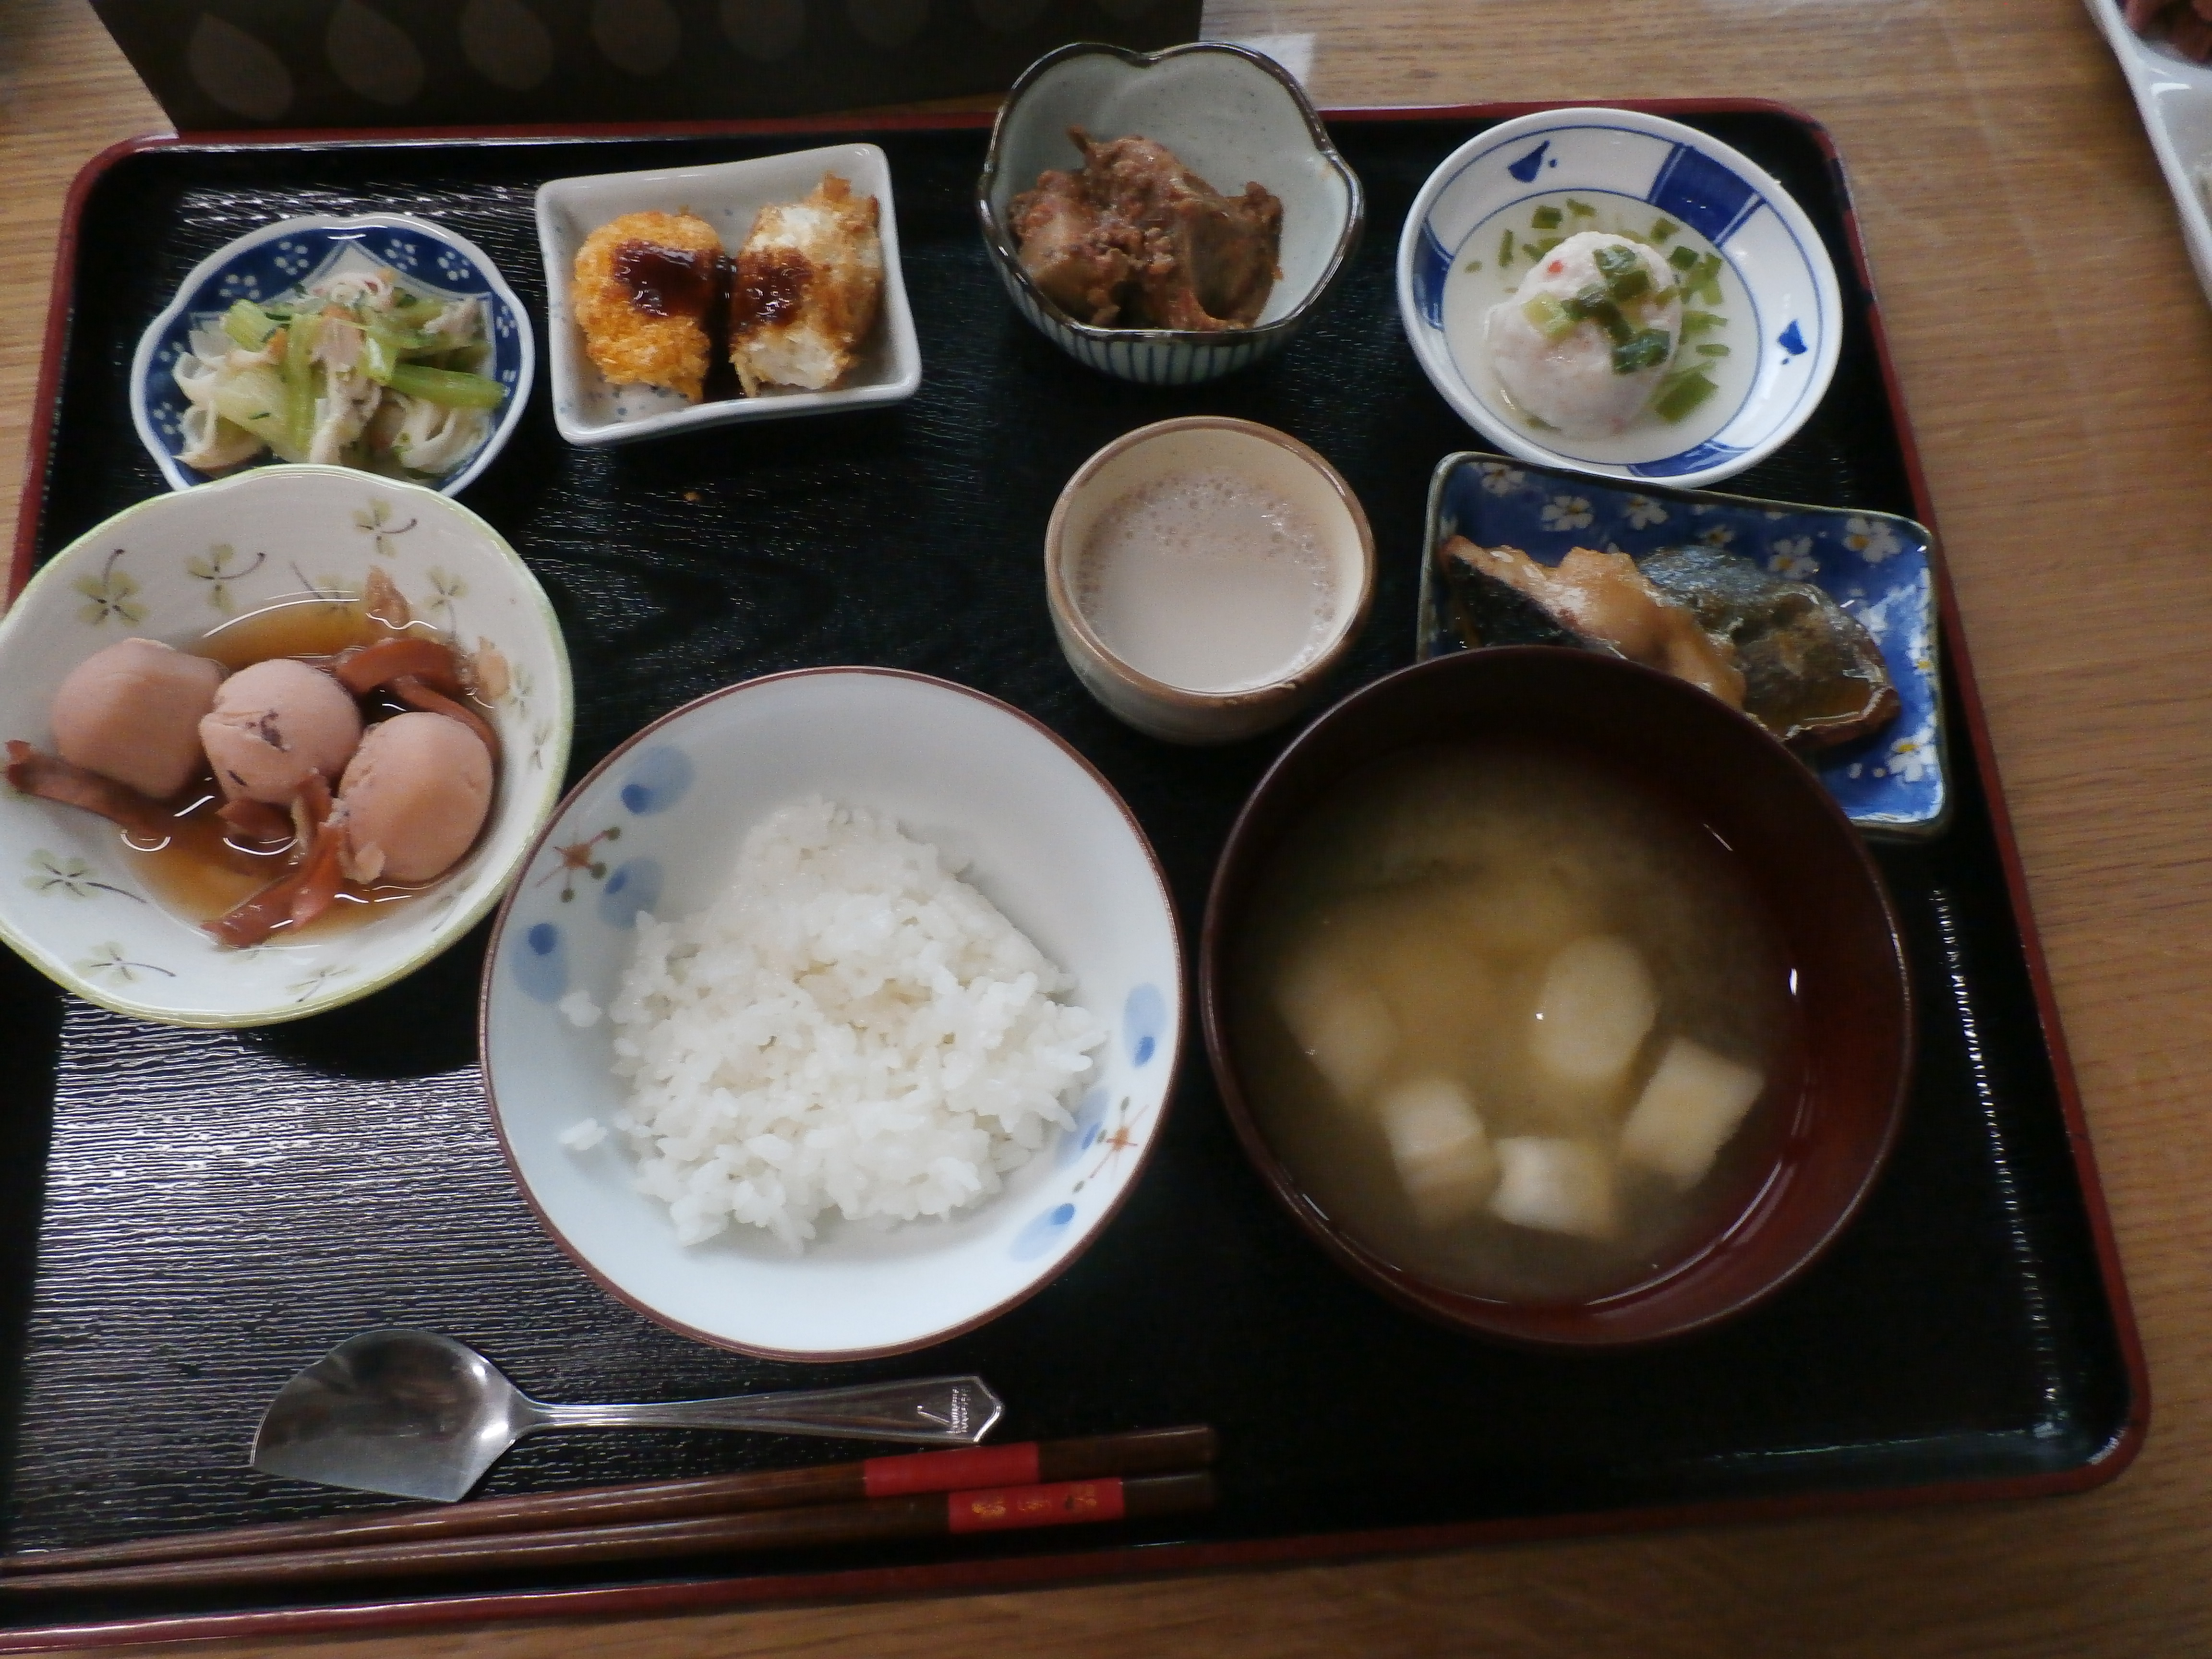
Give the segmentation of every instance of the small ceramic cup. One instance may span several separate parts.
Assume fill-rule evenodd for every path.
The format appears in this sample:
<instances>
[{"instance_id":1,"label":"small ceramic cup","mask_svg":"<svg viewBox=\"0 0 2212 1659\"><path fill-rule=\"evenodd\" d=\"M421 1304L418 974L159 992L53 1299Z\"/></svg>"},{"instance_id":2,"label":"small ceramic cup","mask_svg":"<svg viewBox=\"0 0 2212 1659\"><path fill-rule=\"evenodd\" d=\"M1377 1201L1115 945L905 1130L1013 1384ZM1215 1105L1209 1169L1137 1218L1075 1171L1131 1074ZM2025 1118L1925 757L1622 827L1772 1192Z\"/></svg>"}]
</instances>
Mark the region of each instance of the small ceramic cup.
<instances>
[{"instance_id":1,"label":"small ceramic cup","mask_svg":"<svg viewBox=\"0 0 2212 1659\"><path fill-rule=\"evenodd\" d=\"M1365 621L1372 595L1376 562L1372 534L1360 502L1340 474L1316 452L1284 433L1252 422L1216 416L1163 421L1126 434L1093 455L1064 486L1047 528L1045 557L1048 603L1060 647L1083 684L1109 711L1139 730L1167 741L1196 744L1233 742L1278 726L1307 705ZM1240 580L1234 565L1194 572L1189 584L1176 584L1176 562L1205 563L1206 550L1146 562L1146 579L1160 583L1156 598L1124 577L1109 599L1088 555L1108 515L1142 490L1173 490L1186 479L1204 489L1224 478L1289 510L1282 517L1312 537L1302 556L1313 565L1315 623L1302 648L1255 678L1200 672L1162 678L1167 671L1127 642L1145 608L1219 610L1208 622L1249 661L1250 640L1231 638L1255 621L1243 605L1222 604L1222 594ZM1281 595L1281 580L1254 564L1250 575Z\"/></svg>"}]
</instances>

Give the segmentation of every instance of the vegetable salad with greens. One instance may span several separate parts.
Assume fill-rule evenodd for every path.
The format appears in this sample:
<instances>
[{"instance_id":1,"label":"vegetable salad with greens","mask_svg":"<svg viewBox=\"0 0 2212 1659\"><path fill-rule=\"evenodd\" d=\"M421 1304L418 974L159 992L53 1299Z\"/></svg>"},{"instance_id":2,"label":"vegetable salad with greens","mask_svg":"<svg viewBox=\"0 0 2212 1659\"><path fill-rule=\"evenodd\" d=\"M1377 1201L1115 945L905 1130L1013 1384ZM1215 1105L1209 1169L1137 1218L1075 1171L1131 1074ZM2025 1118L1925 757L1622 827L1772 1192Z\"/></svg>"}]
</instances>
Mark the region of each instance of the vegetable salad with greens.
<instances>
[{"instance_id":1,"label":"vegetable salad with greens","mask_svg":"<svg viewBox=\"0 0 2212 1659\"><path fill-rule=\"evenodd\" d=\"M188 403L180 462L201 471L221 471L270 453L279 459L349 465L400 477L433 479L454 472L483 443L507 392L486 374L492 355L482 304L475 298L443 299L411 292L390 268L336 270L295 296L260 302L240 299L211 328L196 327L173 373Z\"/></svg>"}]
</instances>

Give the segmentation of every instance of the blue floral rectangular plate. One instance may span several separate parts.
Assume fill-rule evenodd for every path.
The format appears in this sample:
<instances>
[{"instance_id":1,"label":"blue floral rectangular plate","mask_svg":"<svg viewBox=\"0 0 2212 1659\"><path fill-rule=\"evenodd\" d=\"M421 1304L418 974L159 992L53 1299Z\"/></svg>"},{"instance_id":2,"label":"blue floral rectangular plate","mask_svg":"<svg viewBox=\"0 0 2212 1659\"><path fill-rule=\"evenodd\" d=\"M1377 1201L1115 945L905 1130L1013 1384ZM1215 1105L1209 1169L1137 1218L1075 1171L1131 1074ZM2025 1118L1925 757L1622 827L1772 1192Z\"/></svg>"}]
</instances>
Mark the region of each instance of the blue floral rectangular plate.
<instances>
[{"instance_id":1,"label":"blue floral rectangular plate","mask_svg":"<svg viewBox=\"0 0 2212 1659\"><path fill-rule=\"evenodd\" d=\"M1902 704L1898 718L1880 732L1805 757L1854 823L1869 831L1919 838L1940 830L1948 812L1938 671L1931 532L1912 520L1881 513L1820 507L1709 492L1623 486L1589 475L1467 451L1445 458L1432 477L1420 589L1417 654L1423 659L1465 647L1437 601L1434 556L1444 540L1456 533L1485 546L1511 545L1548 566L1578 545L1643 559L1668 547L1703 542L1754 558L1771 571L1820 586L1861 622L1877 640Z\"/></svg>"}]
</instances>

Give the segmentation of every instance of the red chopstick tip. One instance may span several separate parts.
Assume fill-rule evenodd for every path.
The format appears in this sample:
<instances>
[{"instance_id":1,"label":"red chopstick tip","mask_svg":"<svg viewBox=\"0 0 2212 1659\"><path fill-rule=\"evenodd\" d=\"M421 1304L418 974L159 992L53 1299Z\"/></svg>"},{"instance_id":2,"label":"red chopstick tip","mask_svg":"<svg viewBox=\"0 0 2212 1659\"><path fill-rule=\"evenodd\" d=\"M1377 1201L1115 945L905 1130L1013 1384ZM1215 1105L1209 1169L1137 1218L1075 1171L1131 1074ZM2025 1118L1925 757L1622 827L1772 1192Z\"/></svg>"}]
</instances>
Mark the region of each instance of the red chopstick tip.
<instances>
[{"instance_id":1,"label":"red chopstick tip","mask_svg":"<svg viewBox=\"0 0 2212 1659\"><path fill-rule=\"evenodd\" d=\"M1028 1486L1039 1481L1039 1448L1034 1441L999 1445L875 1457L863 1462L866 1496L872 1498L981 1487Z\"/></svg>"}]
</instances>

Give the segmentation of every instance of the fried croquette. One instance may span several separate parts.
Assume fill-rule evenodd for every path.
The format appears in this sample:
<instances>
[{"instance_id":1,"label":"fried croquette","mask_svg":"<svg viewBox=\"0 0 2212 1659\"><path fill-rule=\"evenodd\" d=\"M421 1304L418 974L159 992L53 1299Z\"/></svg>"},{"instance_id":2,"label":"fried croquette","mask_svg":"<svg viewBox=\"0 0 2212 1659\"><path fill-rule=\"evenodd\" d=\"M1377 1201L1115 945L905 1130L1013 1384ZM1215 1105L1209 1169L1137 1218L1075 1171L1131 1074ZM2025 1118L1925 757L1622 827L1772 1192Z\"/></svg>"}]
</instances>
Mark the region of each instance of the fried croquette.
<instances>
[{"instance_id":1,"label":"fried croquette","mask_svg":"<svg viewBox=\"0 0 2212 1659\"><path fill-rule=\"evenodd\" d=\"M577 252L574 274L573 309L592 362L611 383L655 386L675 391L696 404L702 398L710 352L706 321L718 295L723 247L712 226L695 216L651 211L623 215L592 233Z\"/></svg>"},{"instance_id":2,"label":"fried croquette","mask_svg":"<svg viewBox=\"0 0 2212 1659\"><path fill-rule=\"evenodd\" d=\"M852 368L878 311L884 279L878 204L873 197L854 198L847 180L832 173L805 200L763 208L737 258L730 303L730 360L748 397L771 385L818 390L836 386Z\"/></svg>"}]
</instances>

